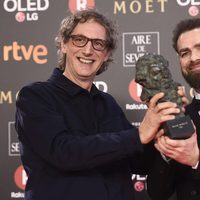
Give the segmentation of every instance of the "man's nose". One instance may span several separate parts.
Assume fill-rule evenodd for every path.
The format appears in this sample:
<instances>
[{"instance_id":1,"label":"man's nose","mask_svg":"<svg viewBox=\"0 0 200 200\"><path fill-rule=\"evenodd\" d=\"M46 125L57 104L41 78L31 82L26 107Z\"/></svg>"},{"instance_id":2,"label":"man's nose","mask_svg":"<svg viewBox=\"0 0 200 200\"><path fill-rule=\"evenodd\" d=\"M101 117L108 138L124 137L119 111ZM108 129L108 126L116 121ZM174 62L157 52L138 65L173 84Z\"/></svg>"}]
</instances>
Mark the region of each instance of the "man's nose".
<instances>
[{"instance_id":1,"label":"man's nose","mask_svg":"<svg viewBox=\"0 0 200 200\"><path fill-rule=\"evenodd\" d=\"M194 49L191 53L191 60L194 61L199 60L200 58L200 50L195 49L195 51Z\"/></svg>"},{"instance_id":2,"label":"man's nose","mask_svg":"<svg viewBox=\"0 0 200 200\"><path fill-rule=\"evenodd\" d=\"M92 43L91 41L87 41L89 42L83 47L84 49L84 53L87 54L91 54L93 52L93 48Z\"/></svg>"}]
</instances>

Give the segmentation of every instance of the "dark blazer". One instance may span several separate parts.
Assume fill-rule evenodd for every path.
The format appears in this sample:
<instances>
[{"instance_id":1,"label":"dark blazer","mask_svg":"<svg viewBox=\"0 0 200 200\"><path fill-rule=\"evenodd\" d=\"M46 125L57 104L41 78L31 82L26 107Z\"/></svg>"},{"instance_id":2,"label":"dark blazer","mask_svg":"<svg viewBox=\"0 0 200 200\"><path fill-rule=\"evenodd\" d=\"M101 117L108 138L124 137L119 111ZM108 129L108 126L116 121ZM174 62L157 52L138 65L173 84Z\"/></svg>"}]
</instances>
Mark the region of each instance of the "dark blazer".
<instances>
[{"instance_id":1,"label":"dark blazer","mask_svg":"<svg viewBox=\"0 0 200 200\"><path fill-rule=\"evenodd\" d=\"M21 146L21 160L28 176L25 192L25 200L92 200L134 200L134 193L131 177L134 167L135 157L142 152L143 148L139 138L138 130L129 123L121 109L111 95L101 92L93 85L90 93L83 89L66 78L59 69L55 69L52 75L48 81L34 83L24 87L19 93L16 106L16 128Z\"/></svg>"},{"instance_id":2,"label":"dark blazer","mask_svg":"<svg viewBox=\"0 0 200 200\"><path fill-rule=\"evenodd\" d=\"M162 158L161 156L157 151L154 162L154 166L148 176L147 181L148 185L147 189L150 196L152 200L166 200L170 197L172 193L176 192L177 198L179 200L200 200L200 166L195 170L188 166L183 165L178 163L174 161L170 161L168 165ZM200 103L195 99L193 99L191 104L186 107L186 114L190 116L194 123L196 127L198 140L198 144L200 144L200 116L198 112L200 111Z\"/></svg>"}]
</instances>

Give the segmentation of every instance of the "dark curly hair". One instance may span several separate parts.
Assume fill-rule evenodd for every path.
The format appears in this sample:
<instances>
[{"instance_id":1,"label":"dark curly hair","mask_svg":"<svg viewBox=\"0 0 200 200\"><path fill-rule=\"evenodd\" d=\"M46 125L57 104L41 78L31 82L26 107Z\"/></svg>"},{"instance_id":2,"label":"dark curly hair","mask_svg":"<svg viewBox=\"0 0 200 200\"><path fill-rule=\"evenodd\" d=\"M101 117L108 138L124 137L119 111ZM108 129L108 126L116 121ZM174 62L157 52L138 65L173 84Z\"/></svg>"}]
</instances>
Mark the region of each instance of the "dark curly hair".
<instances>
[{"instance_id":1,"label":"dark curly hair","mask_svg":"<svg viewBox=\"0 0 200 200\"><path fill-rule=\"evenodd\" d=\"M189 19L186 19L179 22L176 26L173 32L172 45L176 52L178 53L177 45L177 41L180 35L185 32L192 30L196 28L200 28L200 18L193 18Z\"/></svg>"},{"instance_id":2,"label":"dark curly hair","mask_svg":"<svg viewBox=\"0 0 200 200\"><path fill-rule=\"evenodd\" d=\"M63 19L60 25L59 31L57 37L55 38L56 48L57 46L58 62L59 68L64 71L66 63L66 57L67 55L61 51L61 44L62 40L65 44L68 41L70 36L74 29L78 24L79 23L84 23L92 19L96 22L100 24L105 28L106 32L106 41L108 42L107 49L110 53L110 56L108 60L102 64L101 68L99 70L96 75L100 74L101 73L107 69L109 62L113 61L112 55L117 46L117 32L116 25L115 23L96 11L92 10L82 10L84 11L79 11L74 14Z\"/></svg>"}]
</instances>

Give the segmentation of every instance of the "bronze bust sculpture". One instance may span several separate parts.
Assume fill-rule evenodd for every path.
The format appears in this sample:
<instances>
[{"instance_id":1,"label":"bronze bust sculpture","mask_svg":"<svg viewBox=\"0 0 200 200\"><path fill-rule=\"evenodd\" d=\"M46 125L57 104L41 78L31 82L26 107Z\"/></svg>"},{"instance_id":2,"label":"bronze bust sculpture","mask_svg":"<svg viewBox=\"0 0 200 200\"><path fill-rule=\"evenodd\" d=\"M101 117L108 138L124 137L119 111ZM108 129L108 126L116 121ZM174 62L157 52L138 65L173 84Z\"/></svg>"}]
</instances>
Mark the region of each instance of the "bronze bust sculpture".
<instances>
[{"instance_id":1,"label":"bronze bust sculpture","mask_svg":"<svg viewBox=\"0 0 200 200\"><path fill-rule=\"evenodd\" d=\"M146 54L138 59L136 66L136 72L135 81L139 84L143 86L141 96L141 100L147 102L156 94L160 92L164 92L165 96L159 102L164 102L168 101L177 103L177 105L181 110L182 106L182 101L181 96L178 95L178 86L182 86L173 80L171 73L169 69L169 63L162 55L152 54ZM180 112L180 114L176 115L176 119L164 124L164 128L170 137L177 139L186 138L190 136L194 131L191 121L189 116L185 116L183 112Z\"/></svg>"}]
</instances>

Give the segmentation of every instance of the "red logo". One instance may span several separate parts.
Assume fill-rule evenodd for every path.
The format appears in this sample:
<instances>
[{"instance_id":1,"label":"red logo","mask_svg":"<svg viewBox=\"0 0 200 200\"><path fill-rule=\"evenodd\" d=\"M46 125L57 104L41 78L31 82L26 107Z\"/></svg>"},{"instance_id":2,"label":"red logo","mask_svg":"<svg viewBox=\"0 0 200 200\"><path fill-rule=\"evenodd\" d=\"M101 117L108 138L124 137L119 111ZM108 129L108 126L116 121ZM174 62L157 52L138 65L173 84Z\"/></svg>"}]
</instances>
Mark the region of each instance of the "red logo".
<instances>
[{"instance_id":1,"label":"red logo","mask_svg":"<svg viewBox=\"0 0 200 200\"><path fill-rule=\"evenodd\" d=\"M93 9L95 6L95 1L93 0L69 0L68 3L69 8L72 13L76 13L74 12L88 9Z\"/></svg>"},{"instance_id":2,"label":"red logo","mask_svg":"<svg viewBox=\"0 0 200 200\"><path fill-rule=\"evenodd\" d=\"M193 16L193 17L198 15L199 14L199 10L197 6L192 6L188 9L188 13L192 16Z\"/></svg>"},{"instance_id":3,"label":"red logo","mask_svg":"<svg viewBox=\"0 0 200 200\"><path fill-rule=\"evenodd\" d=\"M144 190L144 183L142 181L138 181L134 183L134 189L138 192L140 192Z\"/></svg>"},{"instance_id":4,"label":"red logo","mask_svg":"<svg viewBox=\"0 0 200 200\"><path fill-rule=\"evenodd\" d=\"M19 22L23 22L25 19L26 18L24 12L17 12L15 16L15 19Z\"/></svg>"},{"instance_id":5,"label":"red logo","mask_svg":"<svg viewBox=\"0 0 200 200\"><path fill-rule=\"evenodd\" d=\"M27 181L27 176L25 171L22 165L20 165L16 170L14 175L14 179L15 183L18 187L19 188L23 190L25 190L25 186Z\"/></svg>"},{"instance_id":6,"label":"red logo","mask_svg":"<svg viewBox=\"0 0 200 200\"><path fill-rule=\"evenodd\" d=\"M142 86L136 83L134 79L130 82L129 87L129 93L131 97L133 100L141 103L142 102L140 98L140 97L142 90Z\"/></svg>"}]
</instances>

